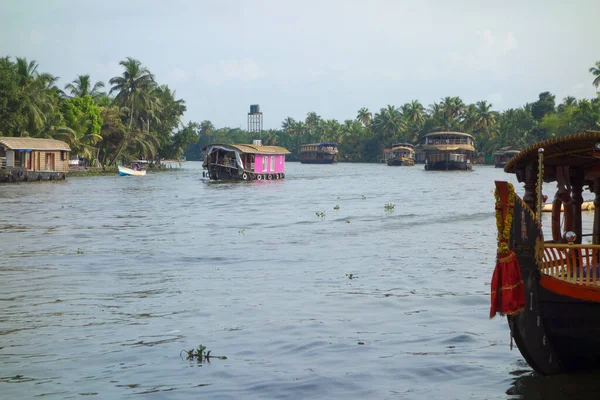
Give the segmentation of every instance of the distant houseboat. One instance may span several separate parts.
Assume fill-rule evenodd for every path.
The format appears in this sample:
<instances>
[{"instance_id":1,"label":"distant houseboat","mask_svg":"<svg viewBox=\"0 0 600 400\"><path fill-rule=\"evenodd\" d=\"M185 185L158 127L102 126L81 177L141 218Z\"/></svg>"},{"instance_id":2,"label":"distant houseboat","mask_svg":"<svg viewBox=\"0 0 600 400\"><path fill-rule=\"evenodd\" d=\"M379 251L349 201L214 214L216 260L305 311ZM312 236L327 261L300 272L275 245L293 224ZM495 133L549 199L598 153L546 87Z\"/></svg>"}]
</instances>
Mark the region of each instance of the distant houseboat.
<instances>
[{"instance_id":1,"label":"distant houseboat","mask_svg":"<svg viewBox=\"0 0 600 400\"><path fill-rule=\"evenodd\" d=\"M494 153L494 162L496 168L504 168L507 162L521 151L516 150L511 147L503 147Z\"/></svg>"},{"instance_id":2,"label":"distant houseboat","mask_svg":"<svg viewBox=\"0 0 600 400\"><path fill-rule=\"evenodd\" d=\"M241 180L245 181L254 180L260 180L283 179L285 176L285 156L290 153L287 149L277 146L263 146L259 140L255 140L253 144L210 144L201 149L207 153L203 165L204 171L203 175L211 180Z\"/></svg>"},{"instance_id":3,"label":"distant houseboat","mask_svg":"<svg viewBox=\"0 0 600 400\"><path fill-rule=\"evenodd\" d=\"M413 166L415 163L415 152L412 144L408 143L394 143L387 154L386 162L388 166Z\"/></svg>"},{"instance_id":4,"label":"distant houseboat","mask_svg":"<svg viewBox=\"0 0 600 400\"><path fill-rule=\"evenodd\" d=\"M59 140L36 138L10 137L0 137L0 182L53 180L65 179L65 174L69 171L70 149L68 144Z\"/></svg>"},{"instance_id":5,"label":"distant houseboat","mask_svg":"<svg viewBox=\"0 0 600 400\"><path fill-rule=\"evenodd\" d=\"M473 136L465 133L457 132L434 132L424 136L423 151L424 149L426 157L425 170L472 170L472 158L475 151Z\"/></svg>"},{"instance_id":6,"label":"distant houseboat","mask_svg":"<svg viewBox=\"0 0 600 400\"><path fill-rule=\"evenodd\" d=\"M300 159L301 163L322 164L335 164L338 160L338 144L333 142L321 142L323 143L307 144L301 146Z\"/></svg>"}]
</instances>

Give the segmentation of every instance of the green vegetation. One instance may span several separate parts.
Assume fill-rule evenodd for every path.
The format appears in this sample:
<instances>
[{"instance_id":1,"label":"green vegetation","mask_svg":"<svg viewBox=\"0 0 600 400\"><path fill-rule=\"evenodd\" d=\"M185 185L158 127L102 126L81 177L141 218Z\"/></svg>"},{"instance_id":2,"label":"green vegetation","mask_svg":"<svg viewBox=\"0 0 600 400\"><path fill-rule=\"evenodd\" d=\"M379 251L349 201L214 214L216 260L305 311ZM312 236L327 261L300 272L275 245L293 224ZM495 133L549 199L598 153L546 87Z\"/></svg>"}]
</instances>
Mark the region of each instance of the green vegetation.
<instances>
[{"instance_id":1,"label":"green vegetation","mask_svg":"<svg viewBox=\"0 0 600 400\"><path fill-rule=\"evenodd\" d=\"M378 162L382 157L383 149L393 142L421 143L425 134L436 131L459 131L472 134L475 138L478 155L491 161L491 155L501 147L510 146L521 148L543 139L566 135L590 129L600 129L600 94L596 98L578 100L572 97L567 97L557 104L555 96L548 92L539 93L538 99L521 107L508 109L501 112L494 111L490 103L482 100L468 105L459 97L448 96L426 107L416 99L400 106L388 105L374 113L362 107L353 119L342 121L324 119L314 112L308 112L302 121L289 117L282 122L280 130L265 130L261 137L263 144L283 146L292 152L287 160L298 160L301 143L332 141L339 143L340 160L351 162ZM199 146L195 146L193 151L186 152L187 159L199 159L199 148L210 142L233 143L249 143L257 137L241 129L235 128L215 128L210 121L203 121L202 125ZM593 84L600 87L600 61L588 70L594 75Z\"/></svg>"},{"instance_id":2,"label":"green vegetation","mask_svg":"<svg viewBox=\"0 0 600 400\"><path fill-rule=\"evenodd\" d=\"M384 209L387 211L393 211L395 207L395 205L391 203L387 203L384 205Z\"/></svg>"},{"instance_id":3,"label":"green vegetation","mask_svg":"<svg viewBox=\"0 0 600 400\"><path fill-rule=\"evenodd\" d=\"M215 358L225 360L228 358L225 356L212 356L210 350L206 351L207 347L200 344L198 348L199 349L183 350L180 353L180 357L184 352L186 355L186 360L196 360L201 363L205 361L209 363L211 358Z\"/></svg>"},{"instance_id":4,"label":"green vegetation","mask_svg":"<svg viewBox=\"0 0 600 400\"><path fill-rule=\"evenodd\" d=\"M318 217L323 218L325 217L325 212L323 211L319 211L315 213Z\"/></svg>"},{"instance_id":5,"label":"green vegetation","mask_svg":"<svg viewBox=\"0 0 600 400\"><path fill-rule=\"evenodd\" d=\"M168 86L159 84L150 70L139 61L129 57L119 63L123 73L110 79L107 86L102 82L93 82L89 75L79 75L62 89L56 87L57 77L40 71L38 63L22 58L0 57L0 136L23 136L53 138L66 141L76 154L85 157L93 166L112 166L117 162L135 159L176 159L183 155L189 160L200 159L200 148L211 142L232 143L251 143L257 136L239 128L217 128L208 120L183 125L181 119L187 107ZM396 141L419 143L426 133L445 130L461 131L475 135L478 155L484 158L505 145L521 148L543 139L567 135L589 129L600 129L600 94L592 99L565 98L558 104L552 92L539 93L538 99L521 107L496 112L486 100L467 105L460 97L448 96L426 107L416 99L400 106L388 105L374 113L365 108L359 109L356 115L342 122L323 118L315 112L308 112L303 119L285 118L280 129L267 130L261 133L262 144L284 146L292 152L288 160L298 160L301 144L324 141L339 142L340 160L350 162L377 162L381 160L383 149ZM592 76L591 82L596 88L600 87L600 60L588 70Z\"/></svg>"},{"instance_id":6,"label":"green vegetation","mask_svg":"<svg viewBox=\"0 0 600 400\"><path fill-rule=\"evenodd\" d=\"M128 58L120 62L124 73L109 80L110 87L108 94L101 91L105 86L103 82L93 83L89 75L79 75L62 90L56 86L58 78L50 74L40 72L37 62L21 58L0 57L0 136L53 138L67 142L70 146L73 154L83 157L92 165L102 167L111 166L118 162L134 159L175 159L181 157L188 146L198 142L199 124L192 122L183 127L181 118L186 110L185 101L176 98L176 94L166 85L159 85L152 73L137 60Z\"/></svg>"}]
</instances>

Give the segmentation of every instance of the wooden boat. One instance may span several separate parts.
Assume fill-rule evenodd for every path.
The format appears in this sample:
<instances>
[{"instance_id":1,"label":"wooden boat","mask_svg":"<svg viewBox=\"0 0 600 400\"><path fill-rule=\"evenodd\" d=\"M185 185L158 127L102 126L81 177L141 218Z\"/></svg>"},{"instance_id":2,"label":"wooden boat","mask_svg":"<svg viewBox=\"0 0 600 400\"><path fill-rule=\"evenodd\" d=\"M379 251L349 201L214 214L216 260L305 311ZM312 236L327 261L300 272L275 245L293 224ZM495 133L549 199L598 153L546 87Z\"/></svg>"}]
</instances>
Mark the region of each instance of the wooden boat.
<instances>
[{"instance_id":1,"label":"wooden boat","mask_svg":"<svg viewBox=\"0 0 600 400\"><path fill-rule=\"evenodd\" d=\"M472 170L472 160L475 150L473 136L465 133L457 132L435 132L424 135L423 149L425 153L425 170Z\"/></svg>"},{"instance_id":2,"label":"wooden boat","mask_svg":"<svg viewBox=\"0 0 600 400\"><path fill-rule=\"evenodd\" d=\"M301 146L300 157L301 163L310 164L335 164L338 160L338 144L334 142L321 142L323 143L306 144Z\"/></svg>"},{"instance_id":3,"label":"wooden boat","mask_svg":"<svg viewBox=\"0 0 600 400\"><path fill-rule=\"evenodd\" d=\"M413 166L415 163L415 152L412 144L408 143L394 143L387 154L386 164L389 166Z\"/></svg>"},{"instance_id":4,"label":"wooden boat","mask_svg":"<svg viewBox=\"0 0 600 400\"><path fill-rule=\"evenodd\" d=\"M550 139L530 146L507 162L504 171L516 174L517 180L525 184L523 198L516 194L513 185L507 182L496 181L496 219L498 230L497 264L492 278L490 318L497 313L507 316L511 335L524 358L535 371L545 375L600 368L600 209L600 131L588 131L578 134ZM552 210L551 237L546 240L542 227L542 185L555 182L558 188L554 197ZM583 232L582 216L583 190L587 189L595 194L592 232Z\"/></svg>"},{"instance_id":5,"label":"wooden boat","mask_svg":"<svg viewBox=\"0 0 600 400\"><path fill-rule=\"evenodd\" d=\"M259 140L255 140L253 144L210 144L201 149L207 153L203 164L204 171L203 176L212 180L241 180L245 181L258 180L285 179L285 156L290 153L287 149L277 146L263 146Z\"/></svg>"},{"instance_id":6,"label":"wooden boat","mask_svg":"<svg viewBox=\"0 0 600 400\"><path fill-rule=\"evenodd\" d=\"M494 158L495 168L504 168L506 164L509 160L520 152L520 151L513 148L509 146L500 149L493 154Z\"/></svg>"},{"instance_id":7,"label":"wooden boat","mask_svg":"<svg viewBox=\"0 0 600 400\"><path fill-rule=\"evenodd\" d=\"M595 206L593 201L584 201L581 206L582 211L590 211L595 210ZM546 203L548 204L543 204L542 211L543 212L552 212L553 207L553 203ZM561 211L564 211L564 207L561 203Z\"/></svg>"},{"instance_id":8,"label":"wooden boat","mask_svg":"<svg viewBox=\"0 0 600 400\"><path fill-rule=\"evenodd\" d=\"M145 176L146 174L146 170L142 169L140 169L134 166L134 168L129 168L119 165L118 166L118 172L120 176Z\"/></svg>"}]
</instances>

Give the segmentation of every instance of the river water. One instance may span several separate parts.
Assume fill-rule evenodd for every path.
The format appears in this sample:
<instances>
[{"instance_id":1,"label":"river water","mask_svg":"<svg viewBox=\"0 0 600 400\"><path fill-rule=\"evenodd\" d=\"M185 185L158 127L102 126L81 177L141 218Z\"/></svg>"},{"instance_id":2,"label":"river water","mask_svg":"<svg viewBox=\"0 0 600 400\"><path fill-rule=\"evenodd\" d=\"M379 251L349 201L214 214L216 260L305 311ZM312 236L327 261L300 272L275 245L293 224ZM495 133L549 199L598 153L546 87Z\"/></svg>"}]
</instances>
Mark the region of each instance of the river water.
<instances>
[{"instance_id":1,"label":"river water","mask_svg":"<svg viewBox=\"0 0 600 400\"><path fill-rule=\"evenodd\" d=\"M492 167L476 166L473 172L426 172L422 165L399 167L371 164L309 165L288 162L285 180L241 183L209 183L201 180L201 163L185 162L182 169L139 177L108 176L71 178L63 182L22 183L0 186L0 399L95 397L108 400L132 397L163 399L271 399L366 399L573 399L583 393L597 393L597 379L585 376L544 378L534 375L516 348L511 351L506 318L489 319L489 285L495 261L494 180L503 179L516 183L514 177ZM202 344L214 355L228 357L202 362L187 360L179 353Z\"/></svg>"}]
</instances>

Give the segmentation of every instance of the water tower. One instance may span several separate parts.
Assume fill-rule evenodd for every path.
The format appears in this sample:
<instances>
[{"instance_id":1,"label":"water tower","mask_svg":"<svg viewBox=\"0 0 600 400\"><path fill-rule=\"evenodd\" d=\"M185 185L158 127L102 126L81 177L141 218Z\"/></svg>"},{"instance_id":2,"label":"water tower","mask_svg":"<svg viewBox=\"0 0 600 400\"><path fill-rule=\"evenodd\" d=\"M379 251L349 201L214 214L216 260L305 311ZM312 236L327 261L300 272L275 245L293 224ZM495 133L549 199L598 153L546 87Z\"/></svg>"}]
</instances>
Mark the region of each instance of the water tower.
<instances>
[{"instance_id":1,"label":"water tower","mask_svg":"<svg viewBox=\"0 0 600 400\"><path fill-rule=\"evenodd\" d=\"M263 115L258 104L250 105L250 111L248 114L248 132L255 133L259 133L259 138L263 128Z\"/></svg>"}]
</instances>

